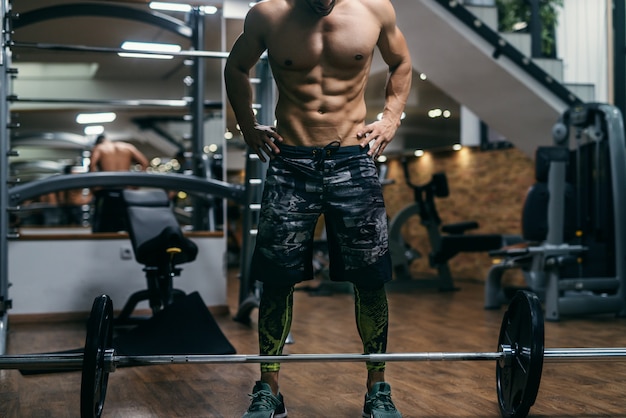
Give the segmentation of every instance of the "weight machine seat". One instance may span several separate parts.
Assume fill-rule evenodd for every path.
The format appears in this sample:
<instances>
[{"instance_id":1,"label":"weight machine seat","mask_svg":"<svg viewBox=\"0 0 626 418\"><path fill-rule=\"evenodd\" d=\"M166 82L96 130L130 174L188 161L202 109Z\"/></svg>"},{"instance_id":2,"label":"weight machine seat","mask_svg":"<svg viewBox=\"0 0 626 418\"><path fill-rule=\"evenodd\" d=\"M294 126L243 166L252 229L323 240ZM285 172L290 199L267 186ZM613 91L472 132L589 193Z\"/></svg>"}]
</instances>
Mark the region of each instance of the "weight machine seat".
<instances>
[{"instance_id":1,"label":"weight machine seat","mask_svg":"<svg viewBox=\"0 0 626 418\"><path fill-rule=\"evenodd\" d=\"M128 230L133 246L135 257L138 262L147 266L160 266L165 263L169 263L172 256L172 265L187 263L195 260L198 250L196 244L184 236L170 206L170 202L164 190L156 189L154 190L123 190L123 196L126 206L128 221ZM177 248L182 251L166 255L169 248Z\"/></svg>"},{"instance_id":2,"label":"weight machine seat","mask_svg":"<svg viewBox=\"0 0 626 418\"><path fill-rule=\"evenodd\" d=\"M469 230L479 229L479 223L475 221L467 221L451 224L446 224L441 227L441 231L447 233L455 235L462 234Z\"/></svg>"},{"instance_id":3,"label":"weight machine seat","mask_svg":"<svg viewBox=\"0 0 626 418\"><path fill-rule=\"evenodd\" d=\"M170 206L170 202L166 192L160 189L138 190L125 189L122 193L126 206L128 230L136 261L145 266L147 289L138 291L132 294L116 320L117 323L135 322L130 317L139 301L148 300L153 314L173 302L175 297L186 295L183 291L173 288L172 277L180 275L181 269L177 265L194 261L198 253L198 249L195 243L184 236L179 224Z\"/></svg>"},{"instance_id":4,"label":"weight machine seat","mask_svg":"<svg viewBox=\"0 0 626 418\"><path fill-rule=\"evenodd\" d=\"M515 244L521 241L521 237L511 235L491 234L459 235L442 236L439 243L438 249L430 254L430 262L432 266L446 262L461 252L486 252L498 249L510 245Z\"/></svg>"}]
</instances>

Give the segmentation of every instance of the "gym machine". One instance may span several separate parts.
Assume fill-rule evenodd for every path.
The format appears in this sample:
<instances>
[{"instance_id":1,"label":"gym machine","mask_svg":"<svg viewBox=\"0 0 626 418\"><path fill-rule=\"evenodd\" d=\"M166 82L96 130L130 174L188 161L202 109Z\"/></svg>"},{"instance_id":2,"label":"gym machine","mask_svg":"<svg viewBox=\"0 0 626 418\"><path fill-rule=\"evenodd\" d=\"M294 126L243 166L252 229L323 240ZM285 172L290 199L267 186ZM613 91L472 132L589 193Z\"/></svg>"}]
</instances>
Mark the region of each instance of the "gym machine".
<instances>
[{"instance_id":1,"label":"gym machine","mask_svg":"<svg viewBox=\"0 0 626 418\"><path fill-rule=\"evenodd\" d=\"M435 198L444 198L450 195L446 175L442 172L433 174L430 181L422 185L415 185L411 180L406 160L402 160L406 183L414 190L414 201L396 214L389 224L389 243L395 280L388 285L392 288L421 287L434 287L442 291L449 291L456 290L448 263L449 260L461 252L485 252L503 247L520 241L520 237L497 234L487 234L465 233L479 229L479 224L475 221L469 221L443 225L436 206ZM431 249L428 258L430 267L437 270L437 277L430 279L413 279L409 271L411 262L420 257L420 253L406 242L401 232L402 228L411 217L415 215L419 216L421 225L426 228Z\"/></svg>"},{"instance_id":2,"label":"gym machine","mask_svg":"<svg viewBox=\"0 0 626 418\"><path fill-rule=\"evenodd\" d=\"M523 211L522 229L525 245L493 251L491 255L498 260L489 271L485 287L485 309L497 309L507 301L506 290L501 284L504 272L511 269L521 269L527 286L539 296L545 306L547 320L557 321L564 315L613 314L625 315L625 293L626 267L623 255L626 241L626 226L621 215L626 203L626 191L622 188L626 178L626 149L622 115L618 109L608 104L590 103L568 109L559 119L552 130L554 146L538 148L536 156L536 183L528 192Z\"/></svg>"}]
</instances>

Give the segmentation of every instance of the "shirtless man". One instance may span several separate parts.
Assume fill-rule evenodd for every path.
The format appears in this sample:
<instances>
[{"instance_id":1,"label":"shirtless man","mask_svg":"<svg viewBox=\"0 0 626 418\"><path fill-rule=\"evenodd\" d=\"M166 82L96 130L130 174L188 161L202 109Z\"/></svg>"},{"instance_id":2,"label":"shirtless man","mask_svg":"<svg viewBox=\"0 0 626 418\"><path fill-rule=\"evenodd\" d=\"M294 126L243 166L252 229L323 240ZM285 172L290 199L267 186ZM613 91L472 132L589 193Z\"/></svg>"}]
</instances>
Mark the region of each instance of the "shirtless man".
<instances>
[{"instance_id":1,"label":"shirtless man","mask_svg":"<svg viewBox=\"0 0 626 418\"><path fill-rule=\"evenodd\" d=\"M143 172L149 165L148 159L132 144L107 139L104 135L99 135L92 150L89 171L129 171L133 164L138 164ZM95 199L92 232L115 232L126 230L126 220L125 205L121 196L121 188L107 188L94 191Z\"/></svg>"},{"instance_id":2,"label":"shirtless man","mask_svg":"<svg viewBox=\"0 0 626 418\"><path fill-rule=\"evenodd\" d=\"M258 323L260 354L281 355L291 325L294 284L313 277L311 262L314 229L320 215L324 215L329 246L331 279L353 282L354 286L357 327L366 353L383 353L387 349L388 309L384 283L392 279L388 244L386 212L373 158L380 156L397 131L411 85L412 65L404 36L397 27L395 13L390 0L267 0L256 4L246 16L243 31L233 46L225 67L225 80L228 96L247 145L264 161L270 158L251 269L263 284ZM275 111L277 127L260 125L254 118L249 72L266 50L279 95ZM278 382L280 363L262 363L260 380L254 385L251 404L244 418L278 418L288 416ZM363 417L401 417L391 400L390 385L384 381L385 363L369 361ZM389 69L382 120L365 123L366 109L364 94L376 47Z\"/></svg>"},{"instance_id":3,"label":"shirtless man","mask_svg":"<svg viewBox=\"0 0 626 418\"><path fill-rule=\"evenodd\" d=\"M123 142L114 142L108 139L103 134L97 137L91 156L90 167L90 171L127 171L131 168L131 164L139 164L143 172L148 166L148 160L136 147L131 144Z\"/></svg>"}]
</instances>

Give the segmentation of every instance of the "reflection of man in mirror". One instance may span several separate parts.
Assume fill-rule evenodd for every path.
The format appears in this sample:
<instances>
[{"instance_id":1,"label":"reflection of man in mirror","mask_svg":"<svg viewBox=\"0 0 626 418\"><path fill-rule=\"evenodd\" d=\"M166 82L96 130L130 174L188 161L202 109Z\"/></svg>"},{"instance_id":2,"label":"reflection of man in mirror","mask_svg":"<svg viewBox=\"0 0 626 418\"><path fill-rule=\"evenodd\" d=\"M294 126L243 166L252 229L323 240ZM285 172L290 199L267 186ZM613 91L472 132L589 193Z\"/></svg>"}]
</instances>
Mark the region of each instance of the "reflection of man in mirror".
<instances>
[{"instance_id":1,"label":"reflection of man in mirror","mask_svg":"<svg viewBox=\"0 0 626 418\"><path fill-rule=\"evenodd\" d=\"M90 162L90 171L129 171L134 164L139 165L142 171L148 167L148 159L136 147L131 144L119 141L111 141L104 135L99 135L92 150ZM123 188L121 184L120 187L99 189L94 192L95 198L95 204L92 228L92 232L114 232L126 230L126 221L125 206L121 194Z\"/></svg>"},{"instance_id":2,"label":"reflection of man in mirror","mask_svg":"<svg viewBox=\"0 0 626 418\"><path fill-rule=\"evenodd\" d=\"M131 144L119 141L112 141L107 139L105 135L99 135L96 140L91 154L90 167L90 171L126 171L130 169L132 164L136 164L141 166L141 170L145 170L148 165L148 160L136 147Z\"/></svg>"}]
</instances>

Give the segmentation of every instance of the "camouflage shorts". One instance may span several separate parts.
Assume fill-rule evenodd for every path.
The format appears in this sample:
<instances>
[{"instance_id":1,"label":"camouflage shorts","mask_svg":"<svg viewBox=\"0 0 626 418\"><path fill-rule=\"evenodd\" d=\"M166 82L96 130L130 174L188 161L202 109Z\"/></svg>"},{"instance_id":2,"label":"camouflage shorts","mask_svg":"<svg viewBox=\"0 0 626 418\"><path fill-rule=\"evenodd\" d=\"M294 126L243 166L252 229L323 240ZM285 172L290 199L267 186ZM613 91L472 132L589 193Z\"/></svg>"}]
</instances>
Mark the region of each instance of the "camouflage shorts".
<instances>
[{"instance_id":1,"label":"camouflage shorts","mask_svg":"<svg viewBox=\"0 0 626 418\"><path fill-rule=\"evenodd\" d=\"M280 145L281 151L269 164L264 189L255 250L251 267L252 277L268 285L289 285L313 278L312 261L315 227L320 215L324 214L330 261L330 276L332 280L352 282L359 286L378 287L391 279L391 266L388 248L388 227L381 186L375 165L367 150L359 146L339 147L332 144L323 148L301 147Z\"/></svg>"}]
</instances>

